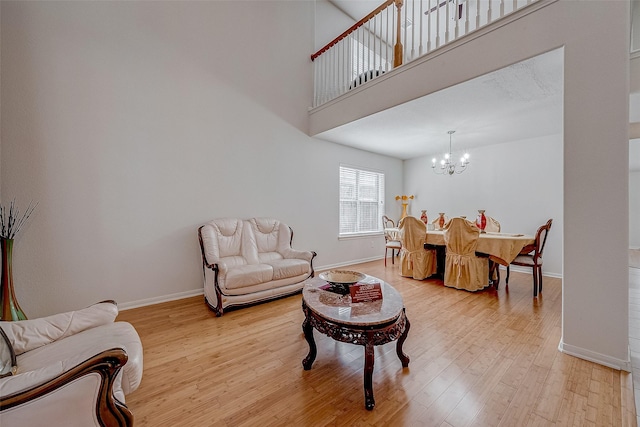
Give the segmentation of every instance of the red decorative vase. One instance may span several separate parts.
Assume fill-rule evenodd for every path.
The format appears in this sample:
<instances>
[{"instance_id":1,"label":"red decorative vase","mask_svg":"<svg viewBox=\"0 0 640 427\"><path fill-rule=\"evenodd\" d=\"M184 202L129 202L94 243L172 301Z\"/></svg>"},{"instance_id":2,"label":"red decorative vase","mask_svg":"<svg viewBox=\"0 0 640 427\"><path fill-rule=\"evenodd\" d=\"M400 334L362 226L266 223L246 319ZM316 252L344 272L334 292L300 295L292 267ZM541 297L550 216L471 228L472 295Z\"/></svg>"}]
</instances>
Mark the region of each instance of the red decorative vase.
<instances>
[{"instance_id":1,"label":"red decorative vase","mask_svg":"<svg viewBox=\"0 0 640 427\"><path fill-rule=\"evenodd\" d=\"M26 320L27 318L18 303L15 295L13 283L12 266L13 239L0 238L0 246L2 253L2 270L0 278L0 308L2 309L0 320L7 321Z\"/></svg>"},{"instance_id":2,"label":"red decorative vase","mask_svg":"<svg viewBox=\"0 0 640 427\"><path fill-rule=\"evenodd\" d=\"M426 212L426 210L421 210L422 213L420 218L422 222L426 225L428 222L428 218Z\"/></svg>"},{"instance_id":3,"label":"red decorative vase","mask_svg":"<svg viewBox=\"0 0 640 427\"><path fill-rule=\"evenodd\" d=\"M485 210L478 210L478 214L479 213L477 217L476 222L477 227L481 230L481 234L482 233L486 232L484 231L486 226L486 218L485 213L484 215Z\"/></svg>"},{"instance_id":4,"label":"red decorative vase","mask_svg":"<svg viewBox=\"0 0 640 427\"><path fill-rule=\"evenodd\" d=\"M443 229L445 222L445 220L444 213L439 213L439 219L438 221L439 229Z\"/></svg>"}]
</instances>

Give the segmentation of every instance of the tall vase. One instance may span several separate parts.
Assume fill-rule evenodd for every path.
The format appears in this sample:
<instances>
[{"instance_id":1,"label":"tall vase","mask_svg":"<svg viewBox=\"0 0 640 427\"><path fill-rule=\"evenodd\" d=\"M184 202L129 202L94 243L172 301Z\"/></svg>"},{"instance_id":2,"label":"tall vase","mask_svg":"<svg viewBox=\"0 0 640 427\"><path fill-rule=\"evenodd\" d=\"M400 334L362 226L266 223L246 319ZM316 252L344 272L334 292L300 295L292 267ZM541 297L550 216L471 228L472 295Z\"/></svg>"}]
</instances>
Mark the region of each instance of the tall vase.
<instances>
[{"instance_id":1,"label":"tall vase","mask_svg":"<svg viewBox=\"0 0 640 427\"><path fill-rule=\"evenodd\" d=\"M12 256L14 239L0 238L0 248L2 252L2 270L0 278L0 306L2 310L0 320L7 321L26 320L27 318L19 305L14 292L12 268Z\"/></svg>"},{"instance_id":2,"label":"tall vase","mask_svg":"<svg viewBox=\"0 0 640 427\"><path fill-rule=\"evenodd\" d=\"M486 222L486 218L485 213L484 215L485 210L478 210L478 215L476 220L476 224L477 226L481 231L481 233L485 233Z\"/></svg>"},{"instance_id":3,"label":"tall vase","mask_svg":"<svg viewBox=\"0 0 640 427\"><path fill-rule=\"evenodd\" d=\"M408 204L409 203L402 203L402 210L401 219L405 218L408 214L407 210Z\"/></svg>"},{"instance_id":4,"label":"tall vase","mask_svg":"<svg viewBox=\"0 0 640 427\"><path fill-rule=\"evenodd\" d=\"M421 217L421 221L426 225L428 222L428 216L427 218L426 210L422 210Z\"/></svg>"},{"instance_id":5,"label":"tall vase","mask_svg":"<svg viewBox=\"0 0 640 427\"><path fill-rule=\"evenodd\" d=\"M445 224L445 220L444 213L439 213L438 226L439 229L442 230Z\"/></svg>"}]
</instances>

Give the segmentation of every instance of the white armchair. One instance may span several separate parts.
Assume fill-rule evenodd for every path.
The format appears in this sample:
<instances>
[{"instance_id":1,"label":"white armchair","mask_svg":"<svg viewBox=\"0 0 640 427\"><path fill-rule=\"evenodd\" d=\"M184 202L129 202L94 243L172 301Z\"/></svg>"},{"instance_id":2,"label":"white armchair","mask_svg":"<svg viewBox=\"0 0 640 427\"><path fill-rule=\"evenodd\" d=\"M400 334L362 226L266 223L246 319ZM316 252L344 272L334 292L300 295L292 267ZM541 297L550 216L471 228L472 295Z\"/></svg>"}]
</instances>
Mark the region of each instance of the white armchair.
<instances>
[{"instance_id":1,"label":"white armchair","mask_svg":"<svg viewBox=\"0 0 640 427\"><path fill-rule=\"evenodd\" d=\"M126 406L124 396L137 389L141 381L143 366L143 353L141 341L133 326L125 322L114 322L118 312L116 303L111 301L96 304L84 309L37 319L12 322L0 322L0 355L3 359L0 366L0 400L0 425L5 426L129 426L133 424L133 415Z\"/></svg>"}]
</instances>

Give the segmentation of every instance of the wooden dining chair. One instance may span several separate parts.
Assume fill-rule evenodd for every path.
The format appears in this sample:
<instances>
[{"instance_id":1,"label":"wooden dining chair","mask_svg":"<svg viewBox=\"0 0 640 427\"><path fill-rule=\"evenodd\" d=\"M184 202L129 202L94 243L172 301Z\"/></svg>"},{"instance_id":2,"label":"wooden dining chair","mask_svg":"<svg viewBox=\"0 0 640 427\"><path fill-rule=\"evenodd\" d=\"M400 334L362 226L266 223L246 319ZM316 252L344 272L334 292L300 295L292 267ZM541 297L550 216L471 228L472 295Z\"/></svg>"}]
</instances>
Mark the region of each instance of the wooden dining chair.
<instances>
[{"instance_id":1,"label":"wooden dining chair","mask_svg":"<svg viewBox=\"0 0 640 427\"><path fill-rule=\"evenodd\" d=\"M392 264L394 264L395 256L399 255L402 245L400 241L394 238L384 231L385 243L385 248L384 263L386 268L387 262L387 257L389 248L392 250ZM385 215L382 216L383 229L385 230L388 228L395 228L395 224L394 221Z\"/></svg>"},{"instance_id":2,"label":"wooden dining chair","mask_svg":"<svg viewBox=\"0 0 640 427\"><path fill-rule=\"evenodd\" d=\"M535 236L534 244L526 246L520 253L511 263L513 265L528 267L532 267L533 281L533 296L535 297L542 292L542 270L543 260L542 256L548 234L552 224L553 219L549 219L546 224L539 227ZM510 270L509 266L507 266L506 284L508 286Z\"/></svg>"},{"instance_id":3,"label":"wooden dining chair","mask_svg":"<svg viewBox=\"0 0 640 427\"><path fill-rule=\"evenodd\" d=\"M489 256L489 278L493 285L497 288L499 284L500 280L499 264L494 257ZM501 226L499 222L494 218L490 216L486 216L486 223L485 232L489 232L498 233L501 231Z\"/></svg>"}]
</instances>

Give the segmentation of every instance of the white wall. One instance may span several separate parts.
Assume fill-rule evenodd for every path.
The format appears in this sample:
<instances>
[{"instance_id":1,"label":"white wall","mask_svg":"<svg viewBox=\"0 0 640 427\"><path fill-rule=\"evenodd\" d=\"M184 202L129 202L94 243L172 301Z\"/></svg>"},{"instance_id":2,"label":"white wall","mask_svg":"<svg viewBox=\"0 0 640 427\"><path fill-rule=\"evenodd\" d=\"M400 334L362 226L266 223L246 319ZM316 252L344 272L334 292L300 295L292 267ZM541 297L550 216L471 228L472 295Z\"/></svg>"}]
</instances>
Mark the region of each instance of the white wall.
<instances>
[{"instance_id":1,"label":"white wall","mask_svg":"<svg viewBox=\"0 0 640 427\"><path fill-rule=\"evenodd\" d=\"M388 200L402 190L402 162L310 138L305 134L312 91L310 53L313 48L313 2L1 2L2 193L4 204L15 196L22 207L31 199L40 202L35 214L16 242L14 257L15 286L19 302L30 318L81 307L110 297L122 303L201 292L201 262L196 230L201 223L216 217L272 216L287 222L295 231L294 248L317 250L316 267L383 256L383 237L338 241L338 168L340 161L385 171Z\"/></svg>"},{"instance_id":2,"label":"white wall","mask_svg":"<svg viewBox=\"0 0 640 427\"><path fill-rule=\"evenodd\" d=\"M629 172L629 246L635 248L640 248L640 180L640 171Z\"/></svg>"},{"instance_id":3,"label":"white wall","mask_svg":"<svg viewBox=\"0 0 640 427\"><path fill-rule=\"evenodd\" d=\"M315 0L314 29L315 27L314 53L333 40L356 22L350 17L328 0Z\"/></svg>"},{"instance_id":4,"label":"white wall","mask_svg":"<svg viewBox=\"0 0 640 427\"><path fill-rule=\"evenodd\" d=\"M448 217L466 215L468 219L476 219L478 209L485 209L485 213L499 220L503 232L534 234L538 227L553 217L553 225L546 244L543 269L545 274L562 276L563 194L563 157L562 134L544 137L517 141L478 148L470 152L472 162L463 174L448 176L434 174L431 168L431 156L405 161L405 188L407 193L416 195L413 214L419 217L421 209L427 209L428 218L436 218L439 212L444 212Z\"/></svg>"}]
</instances>

